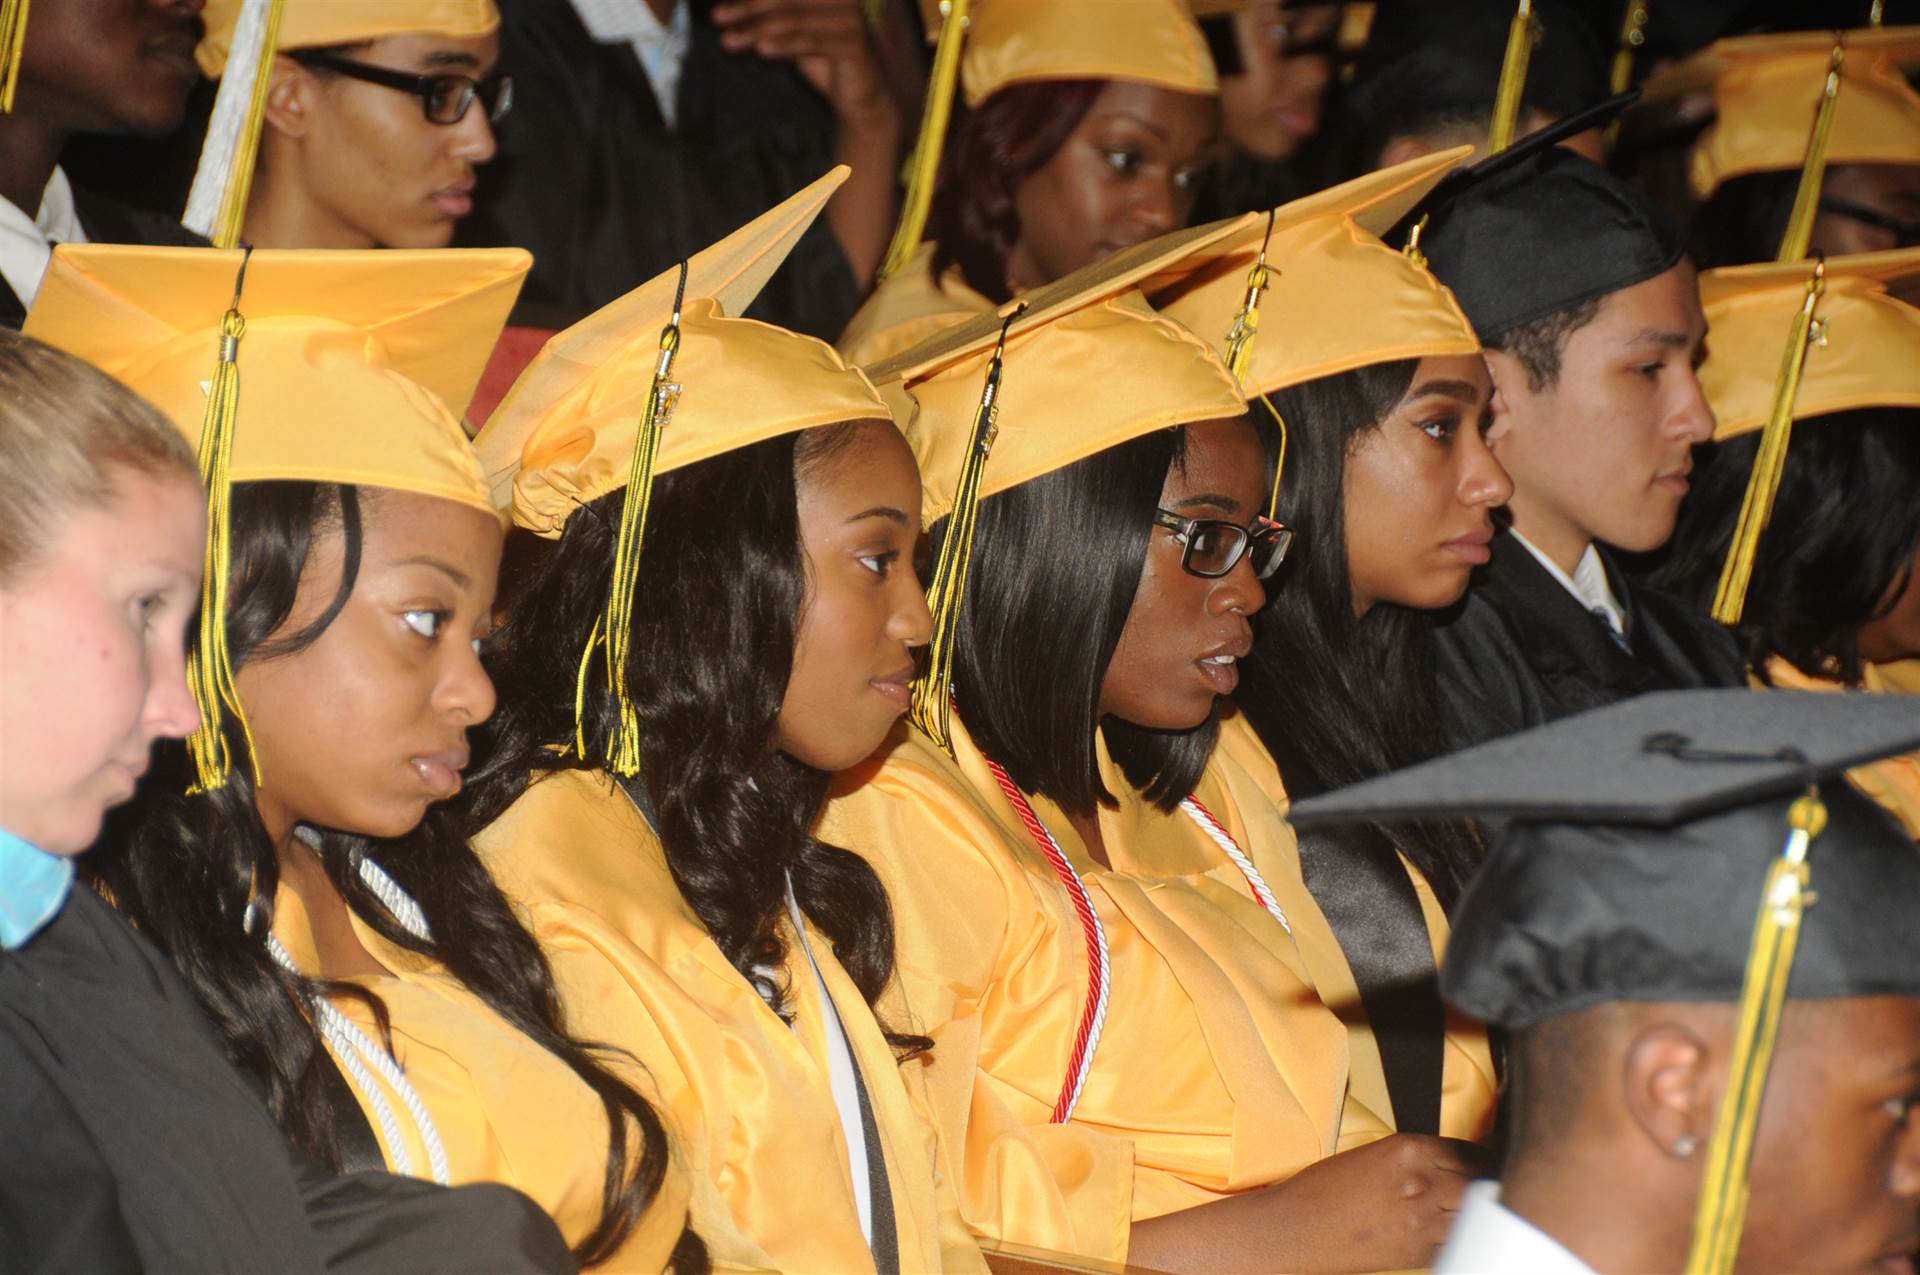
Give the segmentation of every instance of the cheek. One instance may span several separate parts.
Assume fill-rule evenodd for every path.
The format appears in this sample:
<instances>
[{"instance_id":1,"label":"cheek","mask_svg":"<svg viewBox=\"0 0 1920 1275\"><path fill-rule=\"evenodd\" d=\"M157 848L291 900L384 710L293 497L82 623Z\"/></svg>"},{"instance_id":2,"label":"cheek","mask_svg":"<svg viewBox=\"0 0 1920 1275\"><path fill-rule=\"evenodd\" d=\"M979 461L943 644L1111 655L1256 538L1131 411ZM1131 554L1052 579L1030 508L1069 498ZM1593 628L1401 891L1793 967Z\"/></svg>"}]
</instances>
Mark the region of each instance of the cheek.
<instances>
[{"instance_id":1,"label":"cheek","mask_svg":"<svg viewBox=\"0 0 1920 1275\"><path fill-rule=\"evenodd\" d=\"M879 657L886 619L882 607L856 589L828 586L818 589L800 626L792 670L776 724L777 746L802 762L823 770L840 770L859 762L877 747L897 714L892 706L867 684L872 677L889 671Z\"/></svg>"},{"instance_id":2,"label":"cheek","mask_svg":"<svg viewBox=\"0 0 1920 1275\"><path fill-rule=\"evenodd\" d=\"M1101 683L1101 710L1150 729L1187 729L1199 723L1211 709L1214 693L1192 664L1204 645L1203 631L1209 582L1189 575L1178 567L1178 555L1155 545L1121 637Z\"/></svg>"},{"instance_id":3,"label":"cheek","mask_svg":"<svg viewBox=\"0 0 1920 1275\"><path fill-rule=\"evenodd\" d=\"M434 175L437 145L442 139L428 133L415 99L373 86L368 86L395 101L367 100L364 95L336 101L327 113L319 170L322 193L362 232L391 247L429 247L444 244L420 242L424 222L429 221L426 197Z\"/></svg>"}]
</instances>

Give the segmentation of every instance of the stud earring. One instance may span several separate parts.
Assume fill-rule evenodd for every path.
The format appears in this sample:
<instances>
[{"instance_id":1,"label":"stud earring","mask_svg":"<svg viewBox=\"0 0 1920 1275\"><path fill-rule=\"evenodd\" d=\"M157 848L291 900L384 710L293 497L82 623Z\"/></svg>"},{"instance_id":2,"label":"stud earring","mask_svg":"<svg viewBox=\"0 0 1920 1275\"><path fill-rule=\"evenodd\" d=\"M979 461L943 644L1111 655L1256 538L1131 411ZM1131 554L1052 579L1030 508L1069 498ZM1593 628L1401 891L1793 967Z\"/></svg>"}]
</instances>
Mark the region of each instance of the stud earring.
<instances>
[{"instance_id":1,"label":"stud earring","mask_svg":"<svg viewBox=\"0 0 1920 1275\"><path fill-rule=\"evenodd\" d=\"M1675 1139L1671 1146L1672 1154L1679 1158L1685 1159L1691 1157L1697 1149L1697 1140L1692 1134L1685 1134Z\"/></svg>"}]
</instances>

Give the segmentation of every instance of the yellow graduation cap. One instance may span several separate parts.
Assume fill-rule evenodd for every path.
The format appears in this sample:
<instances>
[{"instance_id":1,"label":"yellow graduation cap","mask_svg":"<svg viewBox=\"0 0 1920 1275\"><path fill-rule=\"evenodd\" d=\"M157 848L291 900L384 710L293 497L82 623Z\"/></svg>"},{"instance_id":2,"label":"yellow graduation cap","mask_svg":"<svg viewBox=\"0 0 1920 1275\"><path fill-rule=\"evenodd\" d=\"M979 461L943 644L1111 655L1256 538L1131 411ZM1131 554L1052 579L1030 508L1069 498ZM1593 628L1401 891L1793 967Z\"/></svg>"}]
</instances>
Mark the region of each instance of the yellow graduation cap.
<instances>
[{"instance_id":1,"label":"yellow graduation cap","mask_svg":"<svg viewBox=\"0 0 1920 1275\"><path fill-rule=\"evenodd\" d=\"M957 80L969 108L978 105L998 90L1014 84L1063 79L1128 80L1201 95L1218 93L1218 78L1206 40L1184 0L920 0L928 35L937 41L921 129L910 164L902 217L882 271L883 276L901 268L920 242L944 145Z\"/></svg>"},{"instance_id":2,"label":"yellow graduation cap","mask_svg":"<svg viewBox=\"0 0 1920 1275\"><path fill-rule=\"evenodd\" d=\"M1827 144L1826 162L1838 164L1920 164L1920 98L1904 75L1920 62L1920 25L1830 32L1795 32L1726 38L1650 78L1645 86L1646 101L1711 89L1718 116L1695 143L1689 175L1696 196L1705 200L1726 180L1747 174L1799 170L1807 154L1809 129L1824 92L1836 43L1845 51Z\"/></svg>"},{"instance_id":3,"label":"yellow graduation cap","mask_svg":"<svg viewBox=\"0 0 1920 1275\"><path fill-rule=\"evenodd\" d=\"M96 365L151 401L198 444L209 490L210 528L200 633L190 672L204 725L191 741L201 789L220 787L232 768L220 726L223 705L246 730L225 648L230 483L277 479L374 486L436 497L492 511L484 476L459 420L532 262L520 249L449 251L245 251L108 245L62 245L57 248L24 331Z\"/></svg>"},{"instance_id":4,"label":"yellow graduation cap","mask_svg":"<svg viewBox=\"0 0 1920 1275\"><path fill-rule=\"evenodd\" d=\"M950 747L948 720L954 641L972 550L979 501L1151 431L1244 414L1246 405L1237 380L1203 340L1153 310L1133 284L1155 268L1172 269L1183 253L1204 251L1256 219L1250 216L1175 233L1069 275L992 314L971 319L869 369L902 420L922 473L924 525L950 518L928 594L935 621L928 672L915 683L911 720L943 747Z\"/></svg>"},{"instance_id":5,"label":"yellow graduation cap","mask_svg":"<svg viewBox=\"0 0 1920 1275\"><path fill-rule=\"evenodd\" d=\"M494 0L280 0L284 6L277 45L279 51L359 43L392 36L428 33L461 38L485 36L498 29L501 19ZM195 54L203 72L210 78L222 77L249 0L208 0L201 16L206 32Z\"/></svg>"},{"instance_id":6,"label":"yellow graduation cap","mask_svg":"<svg viewBox=\"0 0 1920 1275\"><path fill-rule=\"evenodd\" d=\"M608 766L618 774L636 774L639 763L636 720L626 694L626 640L653 479L662 473L787 433L848 421L891 418L868 380L821 341L738 316L760 291L851 171L843 165L731 235L552 338L509 391L475 442L498 504L515 524L547 538L556 538L575 509L625 488L620 533L607 608L579 666L583 693L596 650L604 650L608 681L623 720L620 737L608 742ZM583 722L575 744L586 753Z\"/></svg>"}]
</instances>

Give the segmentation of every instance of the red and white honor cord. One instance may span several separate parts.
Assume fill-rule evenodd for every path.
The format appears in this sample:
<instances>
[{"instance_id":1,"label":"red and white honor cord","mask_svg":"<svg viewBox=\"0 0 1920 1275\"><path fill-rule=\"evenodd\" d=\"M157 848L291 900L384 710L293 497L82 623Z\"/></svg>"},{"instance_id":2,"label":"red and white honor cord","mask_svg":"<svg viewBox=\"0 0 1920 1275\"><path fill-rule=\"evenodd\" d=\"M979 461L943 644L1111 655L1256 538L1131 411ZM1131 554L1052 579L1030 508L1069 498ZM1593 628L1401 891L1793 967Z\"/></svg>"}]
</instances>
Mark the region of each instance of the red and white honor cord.
<instances>
[{"instance_id":1,"label":"red and white honor cord","mask_svg":"<svg viewBox=\"0 0 1920 1275\"><path fill-rule=\"evenodd\" d=\"M1251 859L1240 847L1216 817L1198 800L1190 796L1182 801L1181 808L1202 830L1243 874L1254 898L1281 926L1290 938L1292 933L1290 924L1276 897Z\"/></svg>"},{"instance_id":2,"label":"red and white honor cord","mask_svg":"<svg viewBox=\"0 0 1920 1275\"><path fill-rule=\"evenodd\" d=\"M998 785L1067 892L1078 917L1085 942L1089 972L1088 991L1069 1061L1067 1078L1052 1111L1051 1123L1064 1124L1070 1119L1091 1069L1108 1008L1111 967L1105 931L1081 878L1037 813L1000 764L988 758L986 762Z\"/></svg>"}]
</instances>

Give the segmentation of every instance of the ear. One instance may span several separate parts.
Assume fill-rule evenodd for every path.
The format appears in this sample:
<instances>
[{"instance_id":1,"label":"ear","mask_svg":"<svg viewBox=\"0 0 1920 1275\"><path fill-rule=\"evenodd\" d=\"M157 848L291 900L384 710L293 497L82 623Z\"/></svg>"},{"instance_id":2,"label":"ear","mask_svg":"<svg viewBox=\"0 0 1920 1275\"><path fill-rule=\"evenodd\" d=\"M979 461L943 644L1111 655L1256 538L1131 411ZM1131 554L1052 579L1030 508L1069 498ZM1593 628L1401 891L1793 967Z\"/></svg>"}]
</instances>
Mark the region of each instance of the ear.
<instances>
[{"instance_id":1,"label":"ear","mask_svg":"<svg viewBox=\"0 0 1920 1275\"><path fill-rule=\"evenodd\" d=\"M1483 348L1482 355L1493 388L1488 406L1493 421L1486 434L1488 445L1494 446L1507 434L1512 424L1516 396L1531 392L1526 370L1516 357L1505 351Z\"/></svg>"},{"instance_id":2,"label":"ear","mask_svg":"<svg viewBox=\"0 0 1920 1275\"><path fill-rule=\"evenodd\" d=\"M264 115L267 125L275 132L290 138L303 137L311 126L319 84L313 73L286 55L276 55L268 86Z\"/></svg>"},{"instance_id":3,"label":"ear","mask_svg":"<svg viewBox=\"0 0 1920 1275\"><path fill-rule=\"evenodd\" d=\"M1718 1094L1708 1074L1711 1053L1705 1041L1686 1027L1668 1021L1649 1028L1634 1037L1625 1057L1622 1077L1625 1107L1642 1133L1661 1154L1676 1160L1689 1159L1701 1148L1712 1131Z\"/></svg>"}]
</instances>

